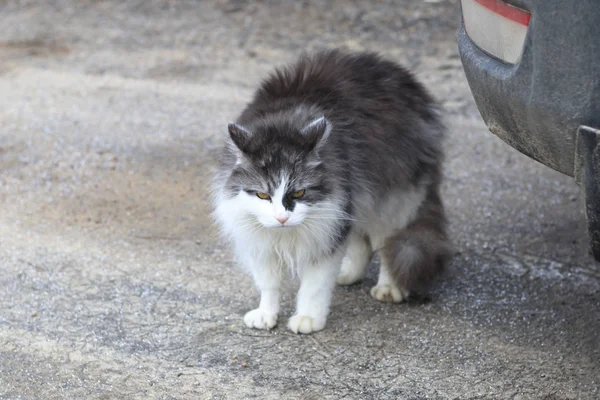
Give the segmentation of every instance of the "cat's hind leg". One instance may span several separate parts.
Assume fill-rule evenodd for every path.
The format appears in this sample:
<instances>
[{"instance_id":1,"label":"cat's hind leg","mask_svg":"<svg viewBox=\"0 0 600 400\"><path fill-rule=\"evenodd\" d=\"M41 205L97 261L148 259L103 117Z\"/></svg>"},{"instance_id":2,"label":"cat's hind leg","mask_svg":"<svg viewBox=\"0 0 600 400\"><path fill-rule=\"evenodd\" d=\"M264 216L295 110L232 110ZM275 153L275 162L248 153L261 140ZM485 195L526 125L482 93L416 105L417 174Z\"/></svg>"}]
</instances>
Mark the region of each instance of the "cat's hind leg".
<instances>
[{"instance_id":1,"label":"cat's hind leg","mask_svg":"<svg viewBox=\"0 0 600 400\"><path fill-rule=\"evenodd\" d=\"M350 285L355 283L362 279L372 257L372 249L367 237L357 232L353 232L349 238L347 249L343 259L340 272L337 278L337 283L341 285Z\"/></svg>"},{"instance_id":2,"label":"cat's hind leg","mask_svg":"<svg viewBox=\"0 0 600 400\"><path fill-rule=\"evenodd\" d=\"M371 289L370 293L372 297L382 302L393 302L398 303L404 301L410 293L406 290L398 286L394 280L390 272L390 263L383 257L381 257L381 265L377 284Z\"/></svg>"},{"instance_id":3,"label":"cat's hind leg","mask_svg":"<svg viewBox=\"0 0 600 400\"><path fill-rule=\"evenodd\" d=\"M416 289L426 288L431 281L443 270L452 253L452 248L446 233L446 222L441 202L436 192L430 192L425 202L420 208L416 218L404 228L396 230L386 238L382 247L378 252L381 259L381 267L378 283L371 291L371 295L379 301L401 302L407 298L410 293Z\"/></svg>"}]
</instances>

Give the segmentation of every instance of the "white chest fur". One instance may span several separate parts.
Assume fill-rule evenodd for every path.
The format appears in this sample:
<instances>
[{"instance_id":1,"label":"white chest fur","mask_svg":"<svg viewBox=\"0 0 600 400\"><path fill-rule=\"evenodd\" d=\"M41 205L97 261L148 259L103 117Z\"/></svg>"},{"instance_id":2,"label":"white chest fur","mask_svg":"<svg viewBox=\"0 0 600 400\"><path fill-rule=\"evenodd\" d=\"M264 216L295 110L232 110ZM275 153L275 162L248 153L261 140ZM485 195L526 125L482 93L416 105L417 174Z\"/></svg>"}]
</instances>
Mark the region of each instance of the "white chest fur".
<instances>
[{"instance_id":1,"label":"white chest fur","mask_svg":"<svg viewBox=\"0 0 600 400\"><path fill-rule=\"evenodd\" d=\"M244 201L244 197L234 197L234 198L217 201L215 216L221 227L224 235L234 243L236 255L243 266L262 264L271 266L276 265L280 268L287 268L294 274L298 274L303 267L319 258L322 254L330 252L337 226L334 219L323 217L322 213L315 212L312 217L307 217L302 224L291 227L266 227L257 220L256 215L250 212L244 204L239 204Z\"/></svg>"}]
</instances>

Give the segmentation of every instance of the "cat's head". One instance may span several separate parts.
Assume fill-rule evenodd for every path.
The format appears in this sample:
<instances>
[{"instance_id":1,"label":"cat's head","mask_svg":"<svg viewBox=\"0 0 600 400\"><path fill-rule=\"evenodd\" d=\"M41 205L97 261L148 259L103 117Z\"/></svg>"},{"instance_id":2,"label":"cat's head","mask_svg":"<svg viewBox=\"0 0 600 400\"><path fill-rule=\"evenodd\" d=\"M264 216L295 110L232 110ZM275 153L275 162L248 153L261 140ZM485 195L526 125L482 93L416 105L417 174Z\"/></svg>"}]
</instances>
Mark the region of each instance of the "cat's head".
<instances>
[{"instance_id":1,"label":"cat's head","mask_svg":"<svg viewBox=\"0 0 600 400\"><path fill-rule=\"evenodd\" d=\"M228 128L230 139L228 143L230 156L236 159L225 188L231 197L231 206L236 208L236 213L240 212L255 219L262 227L273 228L295 227L316 218L324 219L327 213L334 214L326 209L330 202L331 186L320 153L328 139L332 126L326 118L320 117L299 126L288 121L270 120L248 126L237 124L229 124Z\"/></svg>"}]
</instances>

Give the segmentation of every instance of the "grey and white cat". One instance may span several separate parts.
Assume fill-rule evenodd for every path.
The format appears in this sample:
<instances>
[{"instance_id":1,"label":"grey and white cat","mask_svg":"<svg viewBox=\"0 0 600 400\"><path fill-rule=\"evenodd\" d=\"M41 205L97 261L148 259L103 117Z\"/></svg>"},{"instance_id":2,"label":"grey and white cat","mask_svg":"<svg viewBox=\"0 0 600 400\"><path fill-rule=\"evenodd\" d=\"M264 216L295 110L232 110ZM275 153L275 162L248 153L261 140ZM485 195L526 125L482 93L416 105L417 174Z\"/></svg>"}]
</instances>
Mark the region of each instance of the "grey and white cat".
<instances>
[{"instance_id":1,"label":"grey and white cat","mask_svg":"<svg viewBox=\"0 0 600 400\"><path fill-rule=\"evenodd\" d=\"M249 328L270 329L277 324L282 282L288 272L301 279L295 315L289 319L288 326L293 332L308 333L325 328L335 282L347 286L360 280L374 253L380 255L381 265L377 284L370 292L379 301L401 302L415 289L430 281L442 269L450 254L444 211L439 191L443 153L441 145L445 130L440 120L433 99L406 69L370 53L348 54L338 51L326 51L302 57L293 65L277 70L261 84L253 99L236 121L228 126L229 133L215 180L215 217L227 238L232 241L240 263L250 271L261 294L259 307L245 314L244 321Z\"/></svg>"}]
</instances>

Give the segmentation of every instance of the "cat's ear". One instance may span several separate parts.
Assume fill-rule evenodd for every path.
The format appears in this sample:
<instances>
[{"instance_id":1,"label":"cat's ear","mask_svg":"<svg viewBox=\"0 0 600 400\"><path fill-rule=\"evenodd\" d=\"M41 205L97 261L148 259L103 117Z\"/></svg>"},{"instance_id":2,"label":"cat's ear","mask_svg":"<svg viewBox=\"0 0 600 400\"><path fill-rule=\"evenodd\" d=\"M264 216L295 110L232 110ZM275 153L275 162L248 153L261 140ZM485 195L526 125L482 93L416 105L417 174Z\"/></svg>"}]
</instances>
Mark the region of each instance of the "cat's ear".
<instances>
[{"instance_id":1,"label":"cat's ear","mask_svg":"<svg viewBox=\"0 0 600 400\"><path fill-rule=\"evenodd\" d=\"M330 122L324 117L319 117L321 118L316 119L311 122L301 130L301 133L307 140L312 149L318 150L326 141L331 132L332 127Z\"/></svg>"},{"instance_id":2,"label":"cat's ear","mask_svg":"<svg viewBox=\"0 0 600 400\"><path fill-rule=\"evenodd\" d=\"M242 126L234 123L229 123L228 128L229 134L232 140L238 148L242 153L250 140L252 136L252 134L249 130Z\"/></svg>"}]
</instances>

